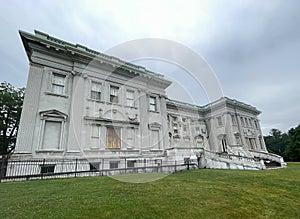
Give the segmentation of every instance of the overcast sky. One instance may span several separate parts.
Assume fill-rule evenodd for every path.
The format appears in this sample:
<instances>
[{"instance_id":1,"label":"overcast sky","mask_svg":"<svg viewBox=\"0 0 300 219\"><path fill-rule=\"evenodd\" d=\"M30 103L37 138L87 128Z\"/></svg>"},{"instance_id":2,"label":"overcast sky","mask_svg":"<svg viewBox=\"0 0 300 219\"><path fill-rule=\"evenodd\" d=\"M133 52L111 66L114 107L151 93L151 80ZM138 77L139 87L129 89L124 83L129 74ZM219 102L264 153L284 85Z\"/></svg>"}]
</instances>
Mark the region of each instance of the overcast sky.
<instances>
[{"instance_id":1,"label":"overcast sky","mask_svg":"<svg viewBox=\"0 0 300 219\"><path fill-rule=\"evenodd\" d=\"M0 8L1 39L0 44L0 81L7 81L18 87L26 86L28 71L28 61L18 33L19 29L33 33L34 29L40 30L58 38L74 43L78 43L99 51L105 51L114 46L130 40L153 37L172 40L180 43L190 48L206 60L215 73L221 84L224 95L252 105L262 111L260 118L263 131L266 135L271 128L278 128L284 132L300 123L300 1L294 0L234 1L174 1L77 1L28 1L3 1ZM153 60L147 61L143 60L136 63L144 65L148 69L162 73L175 82L168 90L168 97L198 104L205 104L206 99L201 92L194 92L192 79L188 79L186 72L175 65ZM186 88L186 92L178 92L176 85Z\"/></svg>"}]
</instances>

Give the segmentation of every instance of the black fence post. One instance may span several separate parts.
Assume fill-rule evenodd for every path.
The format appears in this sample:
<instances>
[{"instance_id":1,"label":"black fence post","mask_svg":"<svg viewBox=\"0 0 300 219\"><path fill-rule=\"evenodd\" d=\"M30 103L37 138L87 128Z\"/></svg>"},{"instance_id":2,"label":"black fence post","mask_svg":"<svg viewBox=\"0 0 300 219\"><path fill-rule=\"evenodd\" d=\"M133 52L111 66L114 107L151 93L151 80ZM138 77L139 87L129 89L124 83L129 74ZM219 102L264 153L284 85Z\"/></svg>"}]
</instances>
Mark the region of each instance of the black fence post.
<instances>
[{"instance_id":1,"label":"black fence post","mask_svg":"<svg viewBox=\"0 0 300 219\"><path fill-rule=\"evenodd\" d=\"M43 172L45 168L44 169L45 163L45 159L44 157L41 169L41 179L43 179L43 175L44 173Z\"/></svg>"},{"instance_id":2,"label":"black fence post","mask_svg":"<svg viewBox=\"0 0 300 219\"><path fill-rule=\"evenodd\" d=\"M127 161L125 157L125 174L127 173L127 162L126 161Z\"/></svg>"},{"instance_id":3,"label":"black fence post","mask_svg":"<svg viewBox=\"0 0 300 219\"><path fill-rule=\"evenodd\" d=\"M78 158L76 158L75 163L75 179L77 176L77 168Z\"/></svg>"},{"instance_id":4,"label":"black fence post","mask_svg":"<svg viewBox=\"0 0 300 219\"><path fill-rule=\"evenodd\" d=\"M175 159L175 172L177 172L177 161Z\"/></svg>"}]
</instances>

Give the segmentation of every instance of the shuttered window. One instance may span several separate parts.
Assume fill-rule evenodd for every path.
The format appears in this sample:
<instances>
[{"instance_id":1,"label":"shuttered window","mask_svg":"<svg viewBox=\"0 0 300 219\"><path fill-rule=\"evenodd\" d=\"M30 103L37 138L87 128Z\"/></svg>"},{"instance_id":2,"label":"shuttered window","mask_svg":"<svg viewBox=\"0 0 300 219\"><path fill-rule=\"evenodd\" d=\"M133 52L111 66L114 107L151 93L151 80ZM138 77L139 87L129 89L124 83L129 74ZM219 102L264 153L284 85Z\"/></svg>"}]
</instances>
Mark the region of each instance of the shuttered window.
<instances>
[{"instance_id":1,"label":"shuttered window","mask_svg":"<svg viewBox=\"0 0 300 219\"><path fill-rule=\"evenodd\" d=\"M154 149L160 149L160 143L159 134L159 130L151 130L151 148Z\"/></svg>"}]
</instances>

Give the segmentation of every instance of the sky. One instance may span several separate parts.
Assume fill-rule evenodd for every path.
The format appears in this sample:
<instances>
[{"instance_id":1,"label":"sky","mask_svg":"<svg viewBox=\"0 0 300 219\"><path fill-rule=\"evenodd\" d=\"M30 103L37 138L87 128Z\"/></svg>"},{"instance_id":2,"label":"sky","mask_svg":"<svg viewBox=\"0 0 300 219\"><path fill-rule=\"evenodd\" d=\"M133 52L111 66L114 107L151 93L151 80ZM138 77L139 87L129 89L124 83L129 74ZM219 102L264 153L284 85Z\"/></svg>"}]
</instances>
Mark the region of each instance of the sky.
<instances>
[{"instance_id":1,"label":"sky","mask_svg":"<svg viewBox=\"0 0 300 219\"><path fill-rule=\"evenodd\" d=\"M285 132L290 128L297 126L300 122L300 1L294 0L267 0L261 1L215 0L207 1L193 0L178 1L174 0L166 1L61 1L52 0L44 1L2 1L0 8L0 25L1 29L0 52L0 81L7 81L17 87L22 87L26 86L29 64L17 30L33 33L35 29L72 43L78 43L98 51L104 52L117 45L129 41L146 38L166 39L182 44L199 55L210 67L218 80L224 95L230 98L236 99L254 106L263 113L259 116L263 132L266 135L273 127ZM161 73L174 82L166 92L170 98L201 105L207 104L208 99L205 95L205 91L182 66L162 60L148 59L128 60L145 67L150 70Z\"/></svg>"}]
</instances>

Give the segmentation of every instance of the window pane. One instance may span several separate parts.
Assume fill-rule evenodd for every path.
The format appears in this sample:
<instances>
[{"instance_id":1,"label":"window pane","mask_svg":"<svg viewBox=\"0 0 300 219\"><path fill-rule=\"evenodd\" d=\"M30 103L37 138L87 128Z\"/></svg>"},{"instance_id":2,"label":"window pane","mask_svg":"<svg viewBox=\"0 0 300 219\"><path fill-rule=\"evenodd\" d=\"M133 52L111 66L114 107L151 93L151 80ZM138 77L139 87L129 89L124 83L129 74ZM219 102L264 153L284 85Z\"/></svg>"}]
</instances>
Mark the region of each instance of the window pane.
<instances>
[{"instance_id":1,"label":"window pane","mask_svg":"<svg viewBox=\"0 0 300 219\"><path fill-rule=\"evenodd\" d=\"M101 100L101 93L99 92L91 91L91 99L96 100Z\"/></svg>"},{"instance_id":2,"label":"window pane","mask_svg":"<svg viewBox=\"0 0 300 219\"><path fill-rule=\"evenodd\" d=\"M53 75L52 83L55 84L60 85L64 85L65 77L64 75L54 74Z\"/></svg>"},{"instance_id":3,"label":"window pane","mask_svg":"<svg viewBox=\"0 0 300 219\"><path fill-rule=\"evenodd\" d=\"M150 105L150 110L152 111L156 111L156 109L155 105Z\"/></svg>"},{"instance_id":4,"label":"window pane","mask_svg":"<svg viewBox=\"0 0 300 219\"><path fill-rule=\"evenodd\" d=\"M63 94L64 92L64 86L58 85L53 84L52 87L52 93L59 94Z\"/></svg>"},{"instance_id":5,"label":"window pane","mask_svg":"<svg viewBox=\"0 0 300 219\"><path fill-rule=\"evenodd\" d=\"M53 74L52 79L52 92L56 94L63 94L64 92L65 79L65 75Z\"/></svg>"},{"instance_id":6,"label":"window pane","mask_svg":"<svg viewBox=\"0 0 300 219\"><path fill-rule=\"evenodd\" d=\"M100 83L92 82L91 89L92 91L101 92L101 84Z\"/></svg>"},{"instance_id":7,"label":"window pane","mask_svg":"<svg viewBox=\"0 0 300 219\"><path fill-rule=\"evenodd\" d=\"M156 104L156 98L154 97L150 97L150 101L149 99L150 104Z\"/></svg>"},{"instance_id":8,"label":"window pane","mask_svg":"<svg viewBox=\"0 0 300 219\"><path fill-rule=\"evenodd\" d=\"M114 96L117 96L118 94L118 92L119 88L114 86L111 86L110 89L110 94Z\"/></svg>"},{"instance_id":9,"label":"window pane","mask_svg":"<svg viewBox=\"0 0 300 219\"><path fill-rule=\"evenodd\" d=\"M154 111L156 111L156 98L154 97L150 97L149 100L149 110Z\"/></svg>"}]
</instances>

